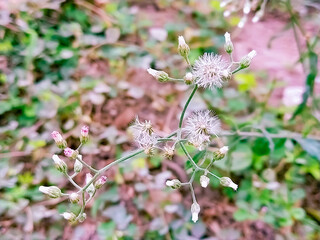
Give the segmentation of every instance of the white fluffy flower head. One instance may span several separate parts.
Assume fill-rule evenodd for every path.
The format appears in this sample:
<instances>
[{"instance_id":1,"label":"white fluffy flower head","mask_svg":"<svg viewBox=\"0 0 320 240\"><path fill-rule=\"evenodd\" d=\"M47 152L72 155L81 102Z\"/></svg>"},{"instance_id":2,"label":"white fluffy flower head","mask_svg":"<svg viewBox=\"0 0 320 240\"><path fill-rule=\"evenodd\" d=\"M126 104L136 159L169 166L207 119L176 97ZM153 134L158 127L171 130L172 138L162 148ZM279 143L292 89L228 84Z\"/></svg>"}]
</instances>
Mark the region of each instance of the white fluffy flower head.
<instances>
[{"instance_id":1,"label":"white fluffy flower head","mask_svg":"<svg viewBox=\"0 0 320 240\"><path fill-rule=\"evenodd\" d=\"M157 138L155 134L154 133L151 122L146 120L145 122L140 122L138 118L137 117L134 123L131 127L133 135L135 140L139 145L139 146L143 148L147 154L150 154L157 141Z\"/></svg>"},{"instance_id":2,"label":"white fluffy flower head","mask_svg":"<svg viewBox=\"0 0 320 240\"><path fill-rule=\"evenodd\" d=\"M220 120L215 116L208 110L203 110L205 111L200 111L196 112L190 116L187 120L186 126L185 126L184 130L187 136L188 141L193 145L201 150L205 146L210 142L210 138L212 134L213 135L217 136L217 135L220 131Z\"/></svg>"},{"instance_id":3,"label":"white fluffy flower head","mask_svg":"<svg viewBox=\"0 0 320 240\"><path fill-rule=\"evenodd\" d=\"M196 79L196 84L201 87L206 88L214 89L215 87L220 88L223 86L223 82L228 79L226 79L226 75L230 75L225 73L230 71L230 70L226 61L224 61L220 55L216 55L212 53L206 53L202 56L195 62L193 69L193 74Z\"/></svg>"}]
</instances>

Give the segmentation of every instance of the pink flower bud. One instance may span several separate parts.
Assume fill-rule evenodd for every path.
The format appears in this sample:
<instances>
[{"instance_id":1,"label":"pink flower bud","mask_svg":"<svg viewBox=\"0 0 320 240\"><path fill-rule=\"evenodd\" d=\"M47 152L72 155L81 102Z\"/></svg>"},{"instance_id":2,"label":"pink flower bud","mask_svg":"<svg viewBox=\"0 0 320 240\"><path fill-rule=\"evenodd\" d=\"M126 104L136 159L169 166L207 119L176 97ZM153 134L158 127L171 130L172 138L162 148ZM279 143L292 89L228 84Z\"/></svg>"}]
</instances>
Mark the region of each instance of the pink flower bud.
<instances>
[{"instance_id":1,"label":"pink flower bud","mask_svg":"<svg viewBox=\"0 0 320 240\"><path fill-rule=\"evenodd\" d=\"M55 131L54 130L51 134L51 135L58 147L62 149L66 147L67 143L66 142L63 138L59 132Z\"/></svg>"},{"instance_id":2,"label":"pink flower bud","mask_svg":"<svg viewBox=\"0 0 320 240\"><path fill-rule=\"evenodd\" d=\"M87 126L83 126L81 129L81 135L80 139L81 143L85 143L87 142L89 138L88 133L89 135L89 127Z\"/></svg>"},{"instance_id":3,"label":"pink flower bud","mask_svg":"<svg viewBox=\"0 0 320 240\"><path fill-rule=\"evenodd\" d=\"M76 159L78 155L78 152L70 148L65 148L64 151L65 156L73 159Z\"/></svg>"},{"instance_id":4,"label":"pink flower bud","mask_svg":"<svg viewBox=\"0 0 320 240\"><path fill-rule=\"evenodd\" d=\"M88 136L89 131L89 127L87 126L83 126L81 129L81 136L86 137Z\"/></svg>"},{"instance_id":5,"label":"pink flower bud","mask_svg":"<svg viewBox=\"0 0 320 240\"><path fill-rule=\"evenodd\" d=\"M103 185L106 183L107 179L107 177L105 176L100 177L97 181L96 181L94 185L96 189L100 189L102 186Z\"/></svg>"}]
</instances>

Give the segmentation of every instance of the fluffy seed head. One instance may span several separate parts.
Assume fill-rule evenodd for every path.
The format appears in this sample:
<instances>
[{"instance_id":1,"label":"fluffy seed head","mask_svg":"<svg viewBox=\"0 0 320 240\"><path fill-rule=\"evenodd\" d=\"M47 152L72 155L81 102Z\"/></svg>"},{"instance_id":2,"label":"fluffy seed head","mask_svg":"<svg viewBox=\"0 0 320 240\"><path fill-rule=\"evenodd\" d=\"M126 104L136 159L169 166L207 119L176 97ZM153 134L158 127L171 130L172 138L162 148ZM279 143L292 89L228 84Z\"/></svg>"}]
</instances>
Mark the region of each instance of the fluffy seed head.
<instances>
[{"instance_id":1,"label":"fluffy seed head","mask_svg":"<svg viewBox=\"0 0 320 240\"><path fill-rule=\"evenodd\" d=\"M151 122L146 120L145 122L140 122L138 118L139 117L137 117L134 123L131 127L132 132L135 140L139 145L139 146L143 148L147 154L151 154L152 150L155 145L157 141L157 137L154 133Z\"/></svg>"},{"instance_id":2,"label":"fluffy seed head","mask_svg":"<svg viewBox=\"0 0 320 240\"><path fill-rule=\"evenodd\" d=\"M225 79L226 72L225 70L229 71L230 73L230 70L228 70L228 64L224 61L220 55L216 55L212 53L206 53L202 56L195 62L193 69L193 76L194 76L196 80L196 84L200 86L200 87L214 89L215 87L220 88L222 87Z\"/></svg>"},{"instance_id":3,"label":"fluffy seed head","mask_svg":"<svg viewBox=\"0 0 320 240\"><path fill-rule=\"evenodd\" d=\"M210 138L212 134L213 135L217 136L217 135L220 131L220 120L215 116L213 116L209 110L203 110L205 111L200 111L196 112L190 116L187 120L186 126L185 126L184 130L187 136L188 141L193 145L201 150L202 149L210 142Z\"/></svg>"}]
</instances>

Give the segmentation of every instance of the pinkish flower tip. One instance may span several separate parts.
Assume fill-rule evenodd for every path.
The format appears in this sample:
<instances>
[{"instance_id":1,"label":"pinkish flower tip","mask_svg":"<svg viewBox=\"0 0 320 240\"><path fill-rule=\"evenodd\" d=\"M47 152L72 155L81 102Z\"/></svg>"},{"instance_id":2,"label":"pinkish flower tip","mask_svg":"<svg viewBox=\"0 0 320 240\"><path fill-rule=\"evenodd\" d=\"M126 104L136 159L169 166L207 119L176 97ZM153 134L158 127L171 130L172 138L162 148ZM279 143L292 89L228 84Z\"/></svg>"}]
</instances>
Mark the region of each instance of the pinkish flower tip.
<instances>
[{"instance_id":1,"label":"pinkish flower tip","mask_svg":"<svg viewBox=\"0 0 320 240\"><path fill-rule=\"evenodd\" d=\"M87 126L83 126L81 129L81 134L83 137L87 137L89 132L89 127Z\"/></svg>"},{"instance_id":2,"label":"pinkish flower tip","mask_svg":"<svg viewBox=\"0 0 320 240\"><path fill-rule=\"evenodd\" d=\"M53 131L51 134L51 135L55 142L59 142L63 141L63 139L60 133L56 131Z\"/></svg>"},{"instance_id":3,"label":"pinkish flower tip","mask_svg":"<svg viewBox=\"0 0 320 240\"><path fill-rule=\"evenodd\" d=\"M70 148L65 148L64 151L65 156L69 157L70 158L73 156L74 152L74 150Z\"/></svg>"}]
</instances>

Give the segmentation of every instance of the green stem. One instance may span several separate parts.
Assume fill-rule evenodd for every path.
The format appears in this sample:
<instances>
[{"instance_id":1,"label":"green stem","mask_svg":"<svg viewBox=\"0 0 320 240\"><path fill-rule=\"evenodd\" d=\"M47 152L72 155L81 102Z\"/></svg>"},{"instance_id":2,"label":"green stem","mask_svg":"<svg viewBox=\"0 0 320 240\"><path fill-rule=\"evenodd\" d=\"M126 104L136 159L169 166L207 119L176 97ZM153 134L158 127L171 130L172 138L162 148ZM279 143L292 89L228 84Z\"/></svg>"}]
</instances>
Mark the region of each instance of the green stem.
<instances>
[{"instance_id":1,"label":"green stem","mask_svg":"<svg viewBox=\"0 0 320 240\"><path fill-rule=\"evenodd\" d=\"M78 156L77 159L79 161L93 172L96 173L99 171L95 169L88 164L80 158Z\"/></svg>"},{"instance_id":2,"label":"green stem","mask_svg":"<svg viewBox=\"0 0 320 240\"><path fill-rule=\"evenodd\" d=\"M101 174L113 166L120 163L137 155L145 151L140 149L137 151L136 151L129 155L121 158L107 165L98 171L90 181L83 187L81 191L84 192L90 185L92 183L98 178L100 174Z\"/></svg>"},{"instance_id":3,"label":"green stem","mask_svg":"<svg viewBox=\"0 0 320 240\"><path fill-rule=\"evenodd\" d=\"M81 190L81 187L76 183L74 181L67 173L64 173L65 175L68 179L77 189Z\"/></svg>"},{"instance_id":4,"label":"green stem","mask_svg":"<svg viewBox=\"0 0 320 240\"><path fill-rule=\"evenodd\" d=\"M179 142L180 145L183 150L183 151L188 158L194 166L196 169L201 170L203 169L199 167L194 161L190 155L182 142Z\"/></svg>"},{"instance_id":5,"label":"green stem","mask_svg":"<svg viewBox=\"0 0 320 240\"><path fill-rule=\"evenodd\" d=\"M232 74L234 74L243 69L240 65L239 67L232 72Z\"/></svg>"},{"instance_id":6,"label":"green stem","mask_svg":"<svg viewBox=\"0 0 320 240\"><path fill-rule=\"evenodd\" d=\"M183 121L184 116L187 108L190 102L198 88L198 87L199 86L195 85L193 90L186 103L181 114L179 124L179 129L181 129Z\"/></svg>"}]
</instances>

